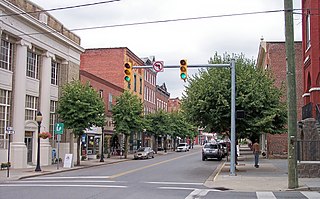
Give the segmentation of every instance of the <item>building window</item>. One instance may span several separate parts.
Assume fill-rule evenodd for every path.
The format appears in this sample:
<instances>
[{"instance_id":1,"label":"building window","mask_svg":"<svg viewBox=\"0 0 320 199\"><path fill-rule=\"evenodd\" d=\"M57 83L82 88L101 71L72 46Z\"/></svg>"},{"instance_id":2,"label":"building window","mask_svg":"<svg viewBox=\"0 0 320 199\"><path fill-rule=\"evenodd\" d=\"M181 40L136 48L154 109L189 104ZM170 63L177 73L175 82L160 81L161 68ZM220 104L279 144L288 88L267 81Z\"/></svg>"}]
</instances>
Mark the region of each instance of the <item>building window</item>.
<instances>
[{"instance_id":1,"label":"building window","mask_svg":"<svg viewBox=\"0 0 320 199\"><path fill-rule=\"evenodd\" d=\"M51 68L51 84L54 85L58 85L59 81L58 83L58 77L60 69L60 63L58 63L54 61L52 61Z\"/></svg>"},{"instance_id":2,"label":"building window","mask_svg":"<svg viewBox=\"0 0 320 199\"><path fill-rule=\"evenodd\" d=\"M10 126L11 110L11 91L0 89L0 150L1 148L3 149L7 147L6 140L7 142L6 131L6 127Z\"/></svg>"},{"instance_id":3,"label":"building window","mask_svg":"<svg viewBox=\"0 0 320 199\"><path fill-rule=\"evenodd\" d=\"M100 98L104 99L103 98L103 89L102 91L100 88L99 93Z\"/></svg>"},{"instance_id":4,"label":"building window","mask_svg":"<svg viewBox=\"0 0 320 199\"><path fill-rule=\"evenodd\" d=\"M138 91L137 90L137 78L135 74L134 76L134 92Z\"/></svg>"},{"instance_id":5,"label":"building window","mask_svg":"<svg viewBox=\"0 0 320 199\"><path fill-rule=\"evenodd\" d=\"M306 20L306 46L307 50L309 48L311 44L310 41L311 37L311 33L310 26L311 28L310 24L311 26L310 21L310 10L307 11Z\"/></svg>"},{"instance_id":6,"label":"building window","mask_svg":"<svg viewBox=\"0 0 320 199\"><path fill-rule=\"evenodd\" d=\"M52 134L54 131L54 124L57 123L57 117L56 113L57 105L57 101L55 101L51 100L50 103L50 125L49 130Z\"/></svg>"},{"instance_id":7,"label":"building window","mask_svg":"<svg viewBox=\"0 0 320 199\"><path fill-rule=\"evenodd\" d=\"M26 74L27 76L32 78L39 79L39 77L40 55L37 54L28 50L27 55L27 69Z\"/></svg>"},{"instance_id":8,"label":"building window","mask_svg":"<svg viewBox=\"0 0 320 199\"><path fill-rule=\"evenodd\" d=\"M36 112L37 114L38 104L38 97L30 96L31 95L26 95L25 110L25 120L35 120Z\"/></svg>"},{"instance_id":9,"label":"building window","mask_svg":"<svg viewBox=\"0 0 320 199\"><path fill-rule=\"evenodd\" d=\"M0 54L0 68L12 71L12 64L13 48L13 44L3 39L1 39Z\"/></svg>"},{"instance_id":10,"label":"building window","mask_svg":"<svg viewBox=\"0 0 320 199\"><path fill-rule=\"evenodd\" d=\"M112 109L112 99L113 97L111 93L109 93L108 104L108 110L111 111Z\"/></svg>"},{"instance_id":11,"label":"building window","mask_svg":"<svg viewBox=\"0 0 320 199\"><path fill-rule=\"evenodd\" d=\"M142 94L142 78L140 78L140 86L139 93Z\"/></svg>"}]
</instances>

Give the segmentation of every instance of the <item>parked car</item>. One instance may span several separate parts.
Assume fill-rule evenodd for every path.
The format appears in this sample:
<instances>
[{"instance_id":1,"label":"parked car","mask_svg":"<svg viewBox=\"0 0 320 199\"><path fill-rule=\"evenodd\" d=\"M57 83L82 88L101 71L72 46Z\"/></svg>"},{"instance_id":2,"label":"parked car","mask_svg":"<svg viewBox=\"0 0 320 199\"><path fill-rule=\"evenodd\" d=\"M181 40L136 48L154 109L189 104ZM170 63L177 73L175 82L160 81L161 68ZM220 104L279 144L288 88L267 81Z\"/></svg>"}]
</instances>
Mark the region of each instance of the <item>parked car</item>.
<instances>
[{"instance_id":1,"label":"parked car","mask_svg":"<svg viewBox=\"0 0 320 199\"><path fill-rule=\"evenodd\" d=\"M134 154L134 159L143 159L154 158L154 151L150 148L152 147L140 147Z\"/></svg>"},{"instance_id":2,"label":"parked car","mask_svg":"<svg viewBox=\"0 0 320 199\"><path fill-rule=\"evenodd\" d=\"M189 151L189 145L186 143L180 143L177 147L176 151L179 152L185 151L183 152Z\"/></svg>"},{"instance_id":3,"label":"parked car","mask_svg":"<svg viewBox=\"0 0 320 199\"><path fill-rule=\"evenodd\" d=\"M204 161L208 159L209 158L215 158L219 160L220 161L222 160L223 156L223 152L219 144L213 143L207 143L203 146L202 151L202 160Z\"/></svg>"}]
</instances>

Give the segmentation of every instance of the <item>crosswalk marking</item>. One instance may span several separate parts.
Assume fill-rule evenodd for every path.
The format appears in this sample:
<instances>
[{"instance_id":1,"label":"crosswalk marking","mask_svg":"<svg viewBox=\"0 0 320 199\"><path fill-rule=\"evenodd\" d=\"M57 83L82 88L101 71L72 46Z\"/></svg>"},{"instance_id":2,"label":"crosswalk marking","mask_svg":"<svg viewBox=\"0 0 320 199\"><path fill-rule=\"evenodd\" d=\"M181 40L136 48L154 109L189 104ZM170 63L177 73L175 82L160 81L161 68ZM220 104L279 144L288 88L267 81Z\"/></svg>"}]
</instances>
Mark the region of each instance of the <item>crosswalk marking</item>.
<instances>
[{"instance_id":1,"label":"crosswalk marking","mask_svg":"<svg viewBox=\"0 0 320 199\"><path fill-rule=\"evenodd\" d=\"M256 192L256 195L258 199L276 199L275 195L271 192Z\"/></svg>"},{"instance_id":2,"label":"crosswalk marking","mask_svg":"<svg viewBox=\"0 0 320 199\"><path fill-rule=\"evenodd\" d=\"M320 193L318 192L308 192L302 191L304 192L300 192L309 199L319 199L320 197Z\"/></svg>"},{"instance_id":3,"label":"crosswalk marking","mask_svg":"<svg viewBox=\"0 0 320 199\"><path fill-rule=\"evenodd\" d=\"M168 184L179 185L177 184L184 185L203 185L203 183L194 183L190 182L192 183L184 182L145 182L143 183L156 184Z\"/></svg>"},{"instance_id":4,"label":"crosswalk marking","mask_svg":"<svg viewBox=\"0 0 320 199\"><path fill-rule=\"evenodd\" d=\"M35 177L34 179L40 180L53 179L107 179L111 177L109 176L67 176L63 177Z\"/></svg>"},{"instance_id":5,"label":"crosswalk marking","mask_svg":"<svg viewBox=\"0 0 320 199\"><path fill-rule=\"evenodd\" d=\"M201 198L205 196L206 196L209 191L208 189L196 189L188 195L185 199L194 199Z\"/></svg>"},{"instance_id":6,"label":"crosswalk marking","mask_svg":"<svg viewBox=\"0 0 320 199\"><path fill-rule=\"evenodd\" d=\"M96 188L127 188L127 186L109 185L83 185L65 184L0 184L0 187L79 187Z\"/></svg>"},{"instance_id":7,"label":"crosswalk marking","mask_svg":"<svg viewBox=\"0 0 320 199\"><path fill-rule=\"evenodd\" d=\"M97 180L30 180L26 181L18 181L14 183L22 183L20 184L25 183L113 183L117 182L117 183L121 181L113 181Z\"/></svg>"}]
</instances>

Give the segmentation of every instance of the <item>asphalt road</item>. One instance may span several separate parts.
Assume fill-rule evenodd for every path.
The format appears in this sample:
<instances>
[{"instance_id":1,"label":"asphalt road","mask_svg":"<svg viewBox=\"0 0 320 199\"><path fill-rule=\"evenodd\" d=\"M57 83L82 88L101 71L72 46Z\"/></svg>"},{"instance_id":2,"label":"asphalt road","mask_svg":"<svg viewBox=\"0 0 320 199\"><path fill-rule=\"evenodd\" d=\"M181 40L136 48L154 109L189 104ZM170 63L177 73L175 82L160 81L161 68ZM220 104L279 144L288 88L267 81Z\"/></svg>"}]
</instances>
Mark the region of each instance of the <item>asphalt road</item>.
<instances>
[{"instance_id":1,"label":"asphalt road","mask_svg":"<svg viewBox=\"0 0 320 199\"><path fill-rule=\"evenodd\" d=\"M307 195L311 193L289 192L274 193L270 192L257 193L255 192L234 192L208 188L203 185L206 180L218 166L221 162L216 160L202 161L201 156L200 148L185 152L176 152L157 156L153 159L143 160L135 160L77 170L37 177L16 181L11 181L6 183L0 184L0 199L99 199L109 198L116 199L181 199L204 198L257 198L261 199L266 198L313 198Z\"/></svg>"},{"instance_id":2,"label":"asphalt road","mask_svg":"<svg viewBox=\"0 0 320 199\"><path fill-rule=\"evenodd\" d=\"M49 175L31 178L14 182L9 182L0 186L0 198L24 198L28 199L43 198L47 199L56 198L75 198L79 199L83 198L87 199L92 198L128 198L132 199L137 198L150 198L157 199L164 198L168 199L172 198L186 198L194 189L207 189L203 184L209 176L210 176L220 163L220 161L213 160L209 161L201 161L201 155L200 148L193 149L188 152L175 152L164 155L157 155L154 159L142 160L134 160L107 165Z\"/></svg>"}]
</instances>

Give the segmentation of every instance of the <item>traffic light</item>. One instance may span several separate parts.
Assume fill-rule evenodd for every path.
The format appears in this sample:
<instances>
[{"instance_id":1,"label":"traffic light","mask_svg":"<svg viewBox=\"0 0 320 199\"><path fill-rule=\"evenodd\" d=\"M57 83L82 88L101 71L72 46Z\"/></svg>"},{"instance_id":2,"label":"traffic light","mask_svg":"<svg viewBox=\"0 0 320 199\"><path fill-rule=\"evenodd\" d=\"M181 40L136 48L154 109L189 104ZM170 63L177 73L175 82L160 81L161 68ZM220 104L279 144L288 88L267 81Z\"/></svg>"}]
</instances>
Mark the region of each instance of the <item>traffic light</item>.
<instances>
[{"instance_id":1,"label":"traffic light","mask_svg":"<svg viewBox=\"0 0 320 199\"><path fill-rule=\"evenodd\" d=\"M125 81L130 83L132 76L132 64L130 62L126 62L124 65L124 72L125 76L124 79Z\"/></svg>"},{"instance_id":2,"label":"traffic light","mask_svg":"<svg viewBox=\"0 0 320 199\"><path fill-rule=\"evenodd\" d=\"M186 81L187 77L187 61L186 59L182 59L181 61L180 59L180 78L185 81Z\"/></svg>"}]
</instances>

